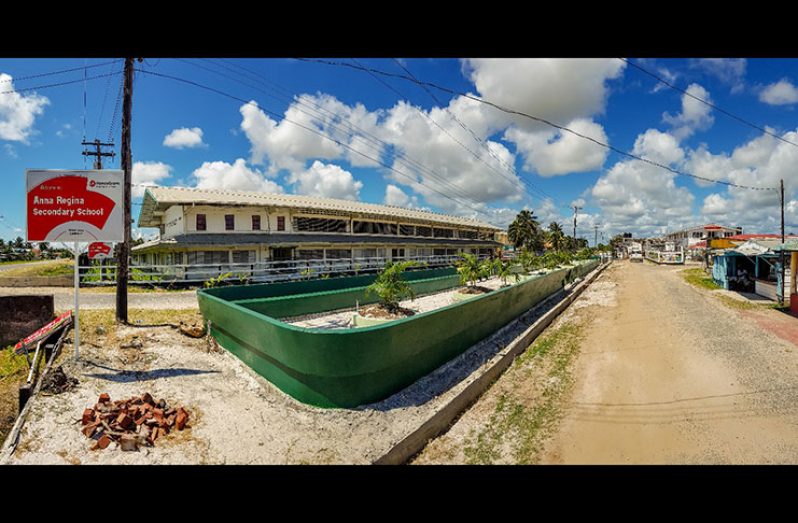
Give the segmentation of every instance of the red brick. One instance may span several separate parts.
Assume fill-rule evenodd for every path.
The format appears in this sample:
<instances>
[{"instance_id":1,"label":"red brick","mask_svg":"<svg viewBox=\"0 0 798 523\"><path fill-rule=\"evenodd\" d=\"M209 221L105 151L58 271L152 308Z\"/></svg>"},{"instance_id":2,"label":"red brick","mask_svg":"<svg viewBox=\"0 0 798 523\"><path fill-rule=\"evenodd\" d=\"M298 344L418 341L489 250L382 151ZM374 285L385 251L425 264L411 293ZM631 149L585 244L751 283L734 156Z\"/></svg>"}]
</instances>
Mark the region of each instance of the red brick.
<instances>
[{"instance_id":1,"label":"red brick","mask_svg":"<svg viewBox=\"0 0 798 523\"><path fill-rule=\"evenodd\" d=\"M91 438L94 433L99 425L98 421L88 424L82 429L82 432L86 437Z\"/></svg>"},{"instance_id":2,"label":"red brick","mask_svg":"<svg viewBox=\"0 0 798 523\"><path fill-rule=\"evenodd\" d=\"M119 444L122 451L134 451L138 450L138 445L136 437L131 435L122 435L119 441Z\"/></svg>"},{"instance_id":3,"label":"red brick","mask_svg":"<svg viewBox=\"0 0 798 523\"><path fill-rule=\"evenodd\" d=\"M99 403L105 403L110 402L110 398L109 394L105 393L102 393L99 397Z\"/></svg>"},{"instance_id":4,"label":"red brick","mask_svg":"<svg viewBox=\"0 0 798 523\"><path fill-rule=\"evenodd\" d=\"M90 423L94 420L94 410L92 409L85 409L82 416L82 425L86 425Z\"/></svg>"},{"instance_id":5,"label":"red brick","mask_svg":"<svg viewBox=\"0 0 798 523\"><path fill-rule=\"evenodd\" d=\"M178 410L175 422L177 430L183 430L188 420L188 414L181 406Z\"/></svg>"},{"instance_id":6,"label":"red brick","mask_svg":"<svg viewBox=\"0 0 798 523\"><path fill-rule=\"evenodd\" d=\"M128 415L124 413L120 413L116 419L116 423L125 430L129 429L133 425L133 421Z\"/></svg>"},{"instance_id":7,"label":"red brick","mask_svg":"<svg viewBox=\"0 0 798 523\"><path fill-rule=\"evenodd\" d=\"M103 449L107 448L110 444L111 442L111 438L106 434L104 434L97 440L96 445L99 449Z\"/></svg>"},{"instance_id":8,"label":"red brick","mask_svg":"<svg viewBox=\"0 0 798 523\"><path fill-rule=\"evenodd\" d=\"M144 393L141 398L141 399L144 403L149 404L154 406L155 404L154 398L148 393Z\"/></svg>"}]
</instances>

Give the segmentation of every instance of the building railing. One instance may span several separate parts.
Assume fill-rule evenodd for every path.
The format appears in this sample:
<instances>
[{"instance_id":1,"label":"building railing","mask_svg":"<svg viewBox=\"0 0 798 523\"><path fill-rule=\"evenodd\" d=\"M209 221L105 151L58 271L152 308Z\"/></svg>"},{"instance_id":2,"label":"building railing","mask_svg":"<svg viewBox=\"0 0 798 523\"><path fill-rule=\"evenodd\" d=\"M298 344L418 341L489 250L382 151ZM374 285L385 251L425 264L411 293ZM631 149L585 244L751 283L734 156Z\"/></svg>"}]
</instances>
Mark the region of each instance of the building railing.
<instances>
[{"instance_id":1,"label":"building railing","mask_svg":"<svg viewBox=\"0 0 798 523\"><path fill-rule=\"evenodd\" d=\"M129 280L131 283L152 284L163 284L174 283L197 284L225 275L232 281L267 282L286 281L330 277L334 275L353 275L373 273L382 269L388 261L415 261L419 263L419 268L430 268L452 266L461 258L456 255L433 255L394 259L383 257L293 260L239 263L189 264L155 265L151 264L131 264ZM116 280L116 265L96 265L80 266L81 282L87 285L112 285ZM478 255L480 259L488 258L488 255Z\"/></svg>"}]
</instances>

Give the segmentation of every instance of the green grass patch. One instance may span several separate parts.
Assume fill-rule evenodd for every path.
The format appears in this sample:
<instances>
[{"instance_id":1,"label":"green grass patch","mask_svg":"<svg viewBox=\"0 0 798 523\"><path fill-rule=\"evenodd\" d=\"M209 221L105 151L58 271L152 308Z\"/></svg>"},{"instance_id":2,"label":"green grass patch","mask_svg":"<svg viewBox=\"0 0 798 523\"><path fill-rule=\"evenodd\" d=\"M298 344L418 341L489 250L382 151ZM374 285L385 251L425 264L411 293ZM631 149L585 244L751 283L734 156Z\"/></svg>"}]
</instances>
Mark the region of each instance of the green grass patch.
<instances>
[{"instance_id":1,"label":"green grass patch","mask_svg":"<svg viewBox=\"0 0 798 523\"><path fill-rule=\"evenodd\" d=\"M69 276L74 274L73 262L69 260L56 260L52 261L43 262L33 265L6 270L0 273L0 278L14 278L37 277L48 277Z\"/></svg>"},{"instance_id":2,"label":"green grass patch","mask_svg":"<svg viewBox=\"0 0 798 523\"><path fill-rule=\"evenodd\" d=\"M715 283L711 276L707 275L702 268L692 268L681 271L683 278L689 283L694 286L711 290L716 290L722 287Z\"/></svg>"},{"instance_id":3,"label":"green grass patch","mask_svg":"<svg viewBox=\"0 0 798 523\"><path fill-rule=\"evenodd\" d=\"M555 386L547 386L539 397L529 398L527 388L523 386L523 376L519 376L513 390L502 392L485 428L470 437L464 449L467 464L492 464L502 458L502 449L509 448L512 455L512 461L519 464L531 464L536 462L544 438L558 417L560 401L572 382L570 365L579 348L581 337L581 326L573 323L566 323L550 334L537 340L516 360L512 373L524 372L524 366L531 363L535 357L551 357L551 368L546 376L548 380L554 380Z\"/></svg>"},{"instance_id":4,"label":"green grass patch","mask_svg":"<svg viewBox=\"0 0 798 523\"><path fill-rule=\"evenodd\" d=\"M759 303L741 300L725 295L717 295L717 298L725 305L730 308L738 310L744 310L748 311L753 310L768 310L773 309L780 310L781 308L777 302L771 302Z\"/></svg>"},{"instance_id":5,"label":"green grass patch","mask_svg":"<svg viewBox=\"0 0 798 523\"><path fill-rule=\"evenodd\" d=\"M0 350L0 379L27 371L28 367L25 355L19 356L14 353L12 346L9 346Z\"/></svg>"}]
</instances>

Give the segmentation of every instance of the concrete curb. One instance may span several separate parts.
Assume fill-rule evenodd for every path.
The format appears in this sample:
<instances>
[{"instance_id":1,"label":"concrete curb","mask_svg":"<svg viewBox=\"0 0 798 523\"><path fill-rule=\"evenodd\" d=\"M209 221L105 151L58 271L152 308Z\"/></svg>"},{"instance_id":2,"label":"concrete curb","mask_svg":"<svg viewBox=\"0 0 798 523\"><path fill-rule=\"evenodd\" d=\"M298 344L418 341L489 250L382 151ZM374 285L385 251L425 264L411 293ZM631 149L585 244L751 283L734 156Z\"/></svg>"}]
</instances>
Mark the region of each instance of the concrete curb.
<instances>
[{"instance_id":1,"label":"concrete curb","mask_svg":"<svg viewBox=\"0 0 798 523\"><path fill-rule=\"evenodd\" d=\"M456 396L416 429L396 444L384 454L375 460L373 464L380 465L403 464L423 449L430 440L445 431L456 418L482 395L491 385L512 363L517 356L524 352L539 334L583 292L611 262L598 267L570 293L508 345L509 350L491 367L466 387Z\"/></svg>"}]
</instances>

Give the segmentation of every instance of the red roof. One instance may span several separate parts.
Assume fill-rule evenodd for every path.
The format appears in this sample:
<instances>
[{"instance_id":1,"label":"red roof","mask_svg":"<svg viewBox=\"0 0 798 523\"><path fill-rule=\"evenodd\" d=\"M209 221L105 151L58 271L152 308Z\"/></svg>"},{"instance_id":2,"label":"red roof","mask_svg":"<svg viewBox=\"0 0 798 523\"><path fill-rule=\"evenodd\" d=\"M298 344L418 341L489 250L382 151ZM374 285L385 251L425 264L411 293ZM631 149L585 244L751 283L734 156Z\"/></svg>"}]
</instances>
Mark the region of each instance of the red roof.
<instances>
[{"instance_id":1,"label":"red roof","mask_svg":"<svg viewBox=\"0 0 798 523\"><path fill-rule=\"evenodd\" d=\"M744 241L752 239L777 238L781 239L781 235L778 233L761 233L759 234L739 234L727 237L725 239L737 241ZM786 235L785 238L794 238L798 236L792 235Z\"/></svg>"},{"instance_id":2,"label":"red roof","mask_svg":"<svg viewBox=\"0 0 798 523\"><path fill-rule=\"evenodd\" d=\"M688 249L694 249L705 248L706 246L706 241L699 241L699 242L692 244L688 246Z\"/></svg>"}]
</instances>

